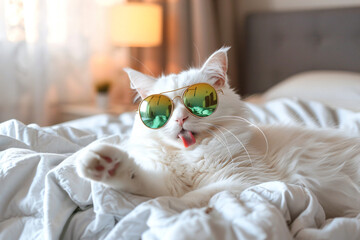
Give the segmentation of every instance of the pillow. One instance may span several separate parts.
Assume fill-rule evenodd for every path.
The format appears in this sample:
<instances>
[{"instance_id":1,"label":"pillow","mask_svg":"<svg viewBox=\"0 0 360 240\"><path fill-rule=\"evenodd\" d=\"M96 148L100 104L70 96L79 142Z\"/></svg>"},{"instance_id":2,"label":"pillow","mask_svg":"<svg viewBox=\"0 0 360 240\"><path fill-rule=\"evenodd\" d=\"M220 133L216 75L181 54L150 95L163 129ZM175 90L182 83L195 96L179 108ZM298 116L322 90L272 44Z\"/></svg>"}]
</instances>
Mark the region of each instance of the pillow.
<instances>
[{"instance_id":1,"label":"pillow","mask_svg":"<svg viewBox=\"0 0 360 240\"><path fill-rule=\"evenodd\" d=\"M306 100L318 101L330 106L349 109L355 111L360 111L360 73L341 71L311 71L293 75L295 76L290 77L266 91L263 96L266 101L284 97L291 97Z\"/></svg>"}]
</instances>

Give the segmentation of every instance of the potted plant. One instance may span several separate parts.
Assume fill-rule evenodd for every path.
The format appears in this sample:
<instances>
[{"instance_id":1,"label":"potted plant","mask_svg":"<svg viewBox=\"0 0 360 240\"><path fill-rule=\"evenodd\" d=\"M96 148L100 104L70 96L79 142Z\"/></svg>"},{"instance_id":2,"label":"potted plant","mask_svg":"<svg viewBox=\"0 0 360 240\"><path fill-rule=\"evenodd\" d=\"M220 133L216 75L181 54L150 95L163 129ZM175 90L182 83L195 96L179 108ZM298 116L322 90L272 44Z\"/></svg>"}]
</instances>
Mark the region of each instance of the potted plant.
<instances>
[{"instance_id":1,"label":"potted plant","mask_svg":"<svg viewBox=\"0 0 360 240\"><path fill-rule=\"evenodd\" d=\"M111 81L107 79L105 79L95 84L95 87L97 95L96 98L97 106L102 109L107 109L109 105L109 93L111 86Z\"/></svg>"}]
</instances>

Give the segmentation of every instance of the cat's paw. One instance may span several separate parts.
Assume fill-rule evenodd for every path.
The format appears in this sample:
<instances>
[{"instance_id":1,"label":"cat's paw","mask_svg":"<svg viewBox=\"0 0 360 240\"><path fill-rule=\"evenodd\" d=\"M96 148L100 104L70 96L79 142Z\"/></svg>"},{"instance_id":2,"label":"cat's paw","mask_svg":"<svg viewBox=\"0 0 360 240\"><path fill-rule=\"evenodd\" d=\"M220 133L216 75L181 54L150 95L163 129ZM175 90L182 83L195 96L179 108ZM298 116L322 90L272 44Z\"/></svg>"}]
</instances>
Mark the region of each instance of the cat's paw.
<instances>
[{"instance_id":1,"label":"cat's paw","mask_svg":"<svg viewBox=\"0 0 360 240\"><path fill-rule=\"evenodd\" d=\"M128 155L118 148L114 146L106 144L98 144L83 150L79 155L77 159L77 170L80 176L93 180L100 181L104 181L113 177L119 174L120 169L128 159Z\"/></svg>"}]
</instances>

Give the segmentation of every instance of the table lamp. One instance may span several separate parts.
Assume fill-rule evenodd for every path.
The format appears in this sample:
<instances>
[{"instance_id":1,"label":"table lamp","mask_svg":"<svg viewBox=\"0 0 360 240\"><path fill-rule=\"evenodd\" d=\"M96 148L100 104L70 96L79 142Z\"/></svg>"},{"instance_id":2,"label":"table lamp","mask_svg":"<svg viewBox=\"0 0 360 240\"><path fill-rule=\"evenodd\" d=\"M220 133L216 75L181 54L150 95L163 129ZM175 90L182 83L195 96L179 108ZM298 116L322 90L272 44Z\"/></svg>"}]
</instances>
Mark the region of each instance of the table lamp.
<instances>
[{"instance_id":1,"label":"table lamp","mask_svg":"<svg viewBox=\"0 0 360 240\"><path fill-rule=\"evenodd\" d=\"M123 62L127 62L130 67L139 71L141 71L140 61L138 59L140 54L141 48L159 46L162 42L162 33L163 27L162 23L163 19L162 6L153 3L135 2L130 3L122 3L113 5L109 7L109 35L111 44L116 48L118 57L117 58L117 69L121 69L127 67ZM122 102L131 101L132 90L129 88L130 84L127 74L125 74L120 82L118 91L124 100ZM129 49L131 56L129 60L129 55L124 55L125 51ZM120 71L120 75L125 72ZM128 59L130 62L123 60Z\"/></svg>"},{"instance_id":2,"label":"table lamp","mask_svg":"<svg viewBox=\"0 0 360 240\"><path fill-rule=\"evenodd\" d=\"M160 45L162 41L162 9L160 5L148 3L127 3L123 4L118 4L111 7L109 16L110 34L110 39L113 45L127 47L151 47Z\"/></svg>"}]
</instances>

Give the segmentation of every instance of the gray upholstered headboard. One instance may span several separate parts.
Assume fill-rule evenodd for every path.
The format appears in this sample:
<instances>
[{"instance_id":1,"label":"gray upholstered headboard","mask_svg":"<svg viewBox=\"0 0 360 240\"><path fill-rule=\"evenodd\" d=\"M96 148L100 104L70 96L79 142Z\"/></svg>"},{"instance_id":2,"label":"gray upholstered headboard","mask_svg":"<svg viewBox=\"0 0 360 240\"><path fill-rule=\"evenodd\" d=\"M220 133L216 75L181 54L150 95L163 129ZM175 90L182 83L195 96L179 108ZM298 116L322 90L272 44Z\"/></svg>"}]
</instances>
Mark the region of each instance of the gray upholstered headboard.
<instances>
[{"instance_id":1,"label":"gray upholstered headboard","mask_svg":"<svg viewBox=\"0 0 360 240\"><path fill-rule=\"evenodd\" d=\"M360 7L355 8L301 11L295 12L260 13L249 15L246 22L246 75L245 84L246 94L250 94L264 91L273 85L292 75L303 71L314 70L344 70L360 72Z\"/></svg>"}]
</instances>

